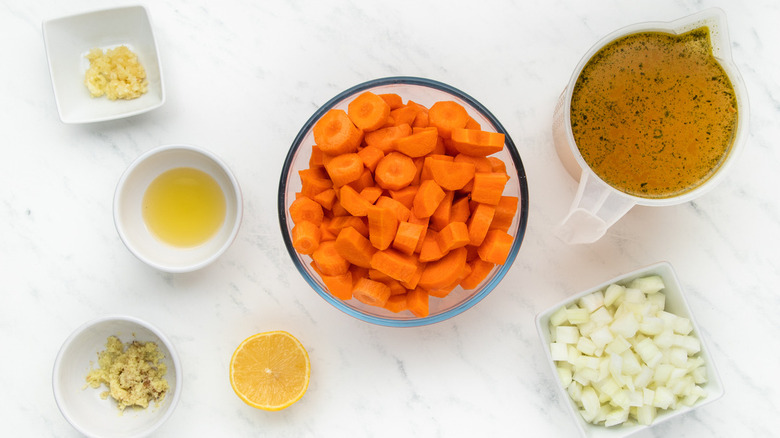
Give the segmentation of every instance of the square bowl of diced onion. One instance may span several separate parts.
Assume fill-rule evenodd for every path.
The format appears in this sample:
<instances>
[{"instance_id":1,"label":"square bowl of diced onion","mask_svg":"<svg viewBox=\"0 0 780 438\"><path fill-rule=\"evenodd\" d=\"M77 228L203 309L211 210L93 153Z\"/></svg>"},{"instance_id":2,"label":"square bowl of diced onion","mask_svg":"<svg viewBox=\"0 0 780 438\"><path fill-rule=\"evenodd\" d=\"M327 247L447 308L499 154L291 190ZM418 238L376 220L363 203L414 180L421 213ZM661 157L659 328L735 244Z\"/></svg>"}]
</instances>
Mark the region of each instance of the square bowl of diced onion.
<instances>
[{"instance_id":1,"label":"square bowl of diced onion","mask_svg":"<svg viewBox=\"0 0 780 438\"><path fill-rule=\"evenodd\" d=\"M717 400L724 394L722 383L687 302L677 275L669 263L661 262L617 277L578 294L537 315L536 323L545 353L561 394L583 436L588 437L624 437Z\"/></svg>"}]
</instances>

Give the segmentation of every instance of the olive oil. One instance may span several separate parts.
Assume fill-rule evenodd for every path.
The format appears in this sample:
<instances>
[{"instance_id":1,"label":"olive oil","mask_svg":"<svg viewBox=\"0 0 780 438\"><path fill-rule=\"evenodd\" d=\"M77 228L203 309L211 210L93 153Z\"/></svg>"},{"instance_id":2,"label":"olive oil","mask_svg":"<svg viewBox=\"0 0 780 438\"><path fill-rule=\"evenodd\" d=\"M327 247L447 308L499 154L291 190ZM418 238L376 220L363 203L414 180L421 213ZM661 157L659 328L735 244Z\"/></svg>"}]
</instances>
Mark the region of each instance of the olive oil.
<instances>
[{"instance_id":1,"label":"olive oil","mask_svg":"<svg viewBox=\"0 0 780 438\"><path fill-rule=\"evenodd\" d=\"M179 247L195 247L207 241L216 234L224 222L226 214L226 203L224 194L219 185L209 174L197 169L186 167L181 167L166 171L154 179L145 192L142 202L142 213L144 221L152 234L165 243Z\"/></svg>"}]
</instances>

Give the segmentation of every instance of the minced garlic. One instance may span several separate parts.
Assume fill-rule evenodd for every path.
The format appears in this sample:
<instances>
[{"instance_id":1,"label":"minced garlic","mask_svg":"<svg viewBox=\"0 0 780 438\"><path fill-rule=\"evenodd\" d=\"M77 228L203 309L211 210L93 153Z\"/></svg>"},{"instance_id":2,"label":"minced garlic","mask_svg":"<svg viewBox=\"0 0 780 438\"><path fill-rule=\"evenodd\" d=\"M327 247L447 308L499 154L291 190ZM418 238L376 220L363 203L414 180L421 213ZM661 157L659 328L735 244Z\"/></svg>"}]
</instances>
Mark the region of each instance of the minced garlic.
<instances>
[{"instance_id":1,"label":"minced garlic","mask_svg":"<svg viewBox=\"0 0 780 438\"><path fill-rule=\"evenodd\" d=\"M118 408L122 411L127 407L136 406L143 408L147 408L150 402L154 401L159 404L164 398L169 388L169 384L164 376L167 372L167 366L162 361L164 356L154 342L144 342L134 341L124 345L116 336L110 336L107 340L106 349L98 354L98 369L91 369L86 378L87 383L93 388L97 388L102 384L108 385L109 390L101 393L101 398L106 399L109 395L116 400Z\"/></svg>"},{"instance_id":2,"label":"minced garlic","mask_svg":"<svg viewBox=\"0 0 780 438\"><path fill-rule=\"evenodd\" d=\"M85 84L93 97L99 97L105 95L111 100L122 99L135 99L146 92L148 83L145 70L138 60L138 56L125 46L120 46L113 49L108 49L105 53L99 48L93 48L85 57L91 62L85 77Z\"/></svg>"}]
</instances>

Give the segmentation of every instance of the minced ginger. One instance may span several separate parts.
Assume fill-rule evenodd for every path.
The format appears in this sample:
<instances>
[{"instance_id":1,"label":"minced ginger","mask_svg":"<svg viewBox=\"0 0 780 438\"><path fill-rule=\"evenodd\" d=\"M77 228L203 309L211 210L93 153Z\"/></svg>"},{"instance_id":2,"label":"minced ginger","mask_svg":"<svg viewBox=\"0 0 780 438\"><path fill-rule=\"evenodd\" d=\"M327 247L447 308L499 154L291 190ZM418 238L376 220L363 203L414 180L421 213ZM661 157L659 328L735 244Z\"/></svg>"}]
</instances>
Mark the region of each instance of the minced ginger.
<instances>
[{"instance_id":1,"label":"minced ginger","mask_svg":"<svg viewBox=\"0 0 780 438\"><path fill-rule=\"evenodd\" d=\"M123 411L126 407L135 406L147 408L150 402L154 401L158 404L163 400L169 388L169 384L164 377L167 372L167 366L162 361L164 356L154 342L145 342L133 341L125 345L115 336L110 336L107 340L106 349L98 354L98 369L92 368L86 378L88 385L94 388L98 388L102 384L108 385L109 390L101 393L101 398L106 399L109 395L116 400L119 410Z\"/></svg>"},{"instance_id":2,"label":"minced ginger","mask_svg":"<svg viewBox=\"0 0 780 438\"><path fill-rule=\"evenodd\" d=\"M123 99L135 99L146 93L148 84L144 67L139 62L136 54L124 45L108 50L104 53L101 48L94 48L85 56L91 63L86 73L85 84L93 98L106 95L110 100Z\"/></svg>"}]
</instances>

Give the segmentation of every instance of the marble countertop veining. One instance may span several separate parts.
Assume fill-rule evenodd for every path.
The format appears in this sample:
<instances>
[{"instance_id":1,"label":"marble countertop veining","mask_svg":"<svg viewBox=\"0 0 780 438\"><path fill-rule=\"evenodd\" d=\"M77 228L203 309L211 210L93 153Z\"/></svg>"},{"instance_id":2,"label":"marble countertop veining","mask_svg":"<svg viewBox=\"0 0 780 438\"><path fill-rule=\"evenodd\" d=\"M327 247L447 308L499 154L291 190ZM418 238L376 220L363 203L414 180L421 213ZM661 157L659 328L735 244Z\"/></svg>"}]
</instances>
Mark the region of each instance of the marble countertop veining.
<instances>
[{"instance_id":1,"label":"marble countertop veining","mask_svg":"<svg viewBox=\"0 0 780 438\"><path fill-rule=\"evenodd\" d=\"M483 2L416 1L370 2L349 1L164 0L147 3L162 58L168 100L162 108L129 119L85 125L65 125L58 118L41 33L42 20L128 3L96 0L52 1L5 0L0 7L0 140L4 153L0 165L0 352L0 436L77 436L56 407L51 388L52 363L63 340L83 322L105 314L126 313L154 322L174 340L184 367L184 388L179 407L157 436L575 436L576 430L554 388L534 326L535 315L558 301L626 271L666 259L674 265L721 374L727 394L721 400L637 436L645 437L689 437L778 436L780 397L777 381L780 296L780 196L780 148L780 4L772 0L544 1L487 0ZM361 323L331 308L300 278L284 248L275 211L279 172L288 148L300 127L317 108L341 90L370 79L397 75L422 76L451 84L479 100L496 115L516 142L528 175L531 209L525 241L507 277L488 297L466 313L430 327L393 329ZM719 187L693 202L666 208L635 207L595 244L568 246L553 236L553 227L566 213L577 186L557 160L550 129L554 105L578 60L592 44L611 31L641 21L669 21L714 6L726 11L735 61L750 92L751 124L748 145ZM112 199L117 180L132 159L155 146L173 143L195 144L214 151L233 169L243 189L245 213L238 239L217 262L196 273L174 275L157 272L135 259L119 240L112 221ZM307 395L289 410L270 414L248 407L231 391L227 368L233 349L250 334L279 329L293 333L309 350L313 372Z\"/></svg>"}]
</instances>

